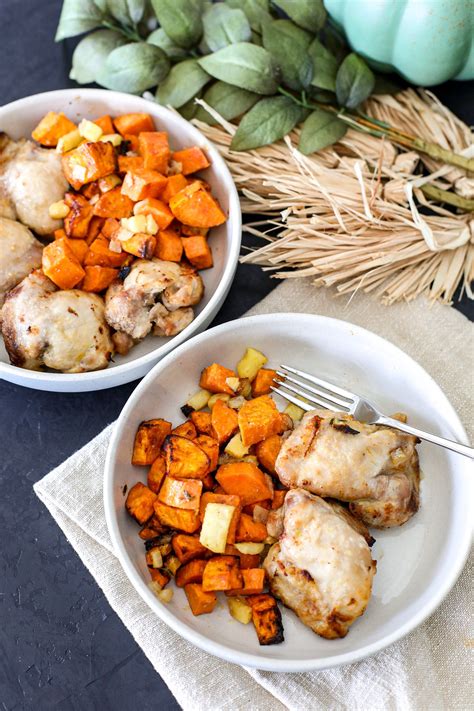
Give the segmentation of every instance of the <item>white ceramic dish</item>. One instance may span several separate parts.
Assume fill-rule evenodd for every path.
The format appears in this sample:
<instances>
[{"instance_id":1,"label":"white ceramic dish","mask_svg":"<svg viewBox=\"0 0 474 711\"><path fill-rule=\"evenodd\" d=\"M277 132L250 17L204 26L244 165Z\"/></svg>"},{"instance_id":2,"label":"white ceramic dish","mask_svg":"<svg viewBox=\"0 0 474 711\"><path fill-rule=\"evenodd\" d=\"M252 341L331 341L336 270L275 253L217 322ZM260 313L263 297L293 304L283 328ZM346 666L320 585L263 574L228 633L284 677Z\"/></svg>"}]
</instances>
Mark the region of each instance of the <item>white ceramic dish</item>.
<instances>
[{"instance_id":1,"label":"white ceramic dish","mask_svg":"<svg viewBox=\"0 0 474 711\"><path fill-rule=\"evenodd\" d=\"M392 344L369 332L348 323L320 316L289 314L273 314L242 319L213 328L182 345L158 363L134 392L121 413L109 446L104 479L104 500L108 527L117 554L133 586L156 614L183 637L206 651L229 661L268 670L293 672L320 669L352 662L375 653L410 632L433 612L455 582L465 562L471 540L473 479L468 459L425 443L419 446L423 474L420 511L403 527L374 533L377 540L373 550L378 563L373 596L366 612L353 626L345 639L328 641L318 637L302 624L293 613L282 607L286 641L281 645L259 647L253 625L244 626L232 619L224 602L210 615L192 617L182 590L176 589L172 602L165 606L149 590L143 543L138 536L138 527L125 512L123 487L144 479L145 470L131 466L130 459L135 432L140 421L154 417L163 417L177 424L182 418L179 408L196 388L201 369L216 360L233 368L248 344L260 349L270 358L270 368L284 362L331 379L365 395L385 412L406 411L413 425L465 442L466 436L458 417L442 391L421 367Z\"/></svg>"},{"instance_id":2,"label":"white ceramic dish","mask_svg":"<svg viewBox=\"0 0 474 711\"><path fill-rule=\"evenodd\" d=\"M120 385L142 377L164 355L191 336L204 330L216 315L229 290L237 267L241 238L241 214L238 195L228 168L218 152L197 129L178 115L159 105L135 96L111 91L92 89L68 89L39 94L0 107L0 131L6 132L13 138L29 137L33 128L48 111L64 111L73 122L83 117L92 118L107 114L116 115L132 112L148 112L154 117L157 128L169 132L171 145L176 148L197 145L204 149L211 161L211 167L201 173L211 185L213 192L228 215L226 224L212 230L210 240L213 250L214 268L201 272L205 285L205 295L201 303L195 308L196 317L190 325L175 337L166 339L149 336L125 356L116 356L107 369L88 373L70 374L31 371L11 365L0 336L0 378L28 387L42 390L66 392L82 392L102 389Z\"/></svg>"}]
</instances>

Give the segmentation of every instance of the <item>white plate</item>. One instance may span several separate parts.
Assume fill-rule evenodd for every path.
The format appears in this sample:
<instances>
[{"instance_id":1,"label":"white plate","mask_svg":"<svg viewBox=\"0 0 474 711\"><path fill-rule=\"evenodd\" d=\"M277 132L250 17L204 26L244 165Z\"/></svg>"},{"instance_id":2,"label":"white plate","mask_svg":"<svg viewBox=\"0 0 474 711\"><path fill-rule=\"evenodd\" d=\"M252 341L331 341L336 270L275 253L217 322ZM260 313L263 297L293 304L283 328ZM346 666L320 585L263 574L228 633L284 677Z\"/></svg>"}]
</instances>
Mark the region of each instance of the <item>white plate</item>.
<instances>
[{"instance_id":1,"label":"white plate","mask_svg":"<svg viewBox=\"0 0 474 711\"><path fill-rule=\"evenodd\" d=\"M173 149L195 145L202 147L211 161L211 167L201 173L210 184L213 192L228 215L227 223L211 231L210 242L213 251L214 267L201 273L205 286L205 297L195 309L196 317L189 326L173 338L160 338L149 336L136 346L125 356L116 356L107 369L88 373L72 374L31 371L11 365L0 335L0 378L25 386L42 390L66 392L82 392L102 389L120 385L142 377L164 355L191 336L202 331L207 327L223 304L232 282L238 262L241 239L241 211L237 192L228 168L216 149L198 130L180 116L157 104L132 95L103 90L81 88L55 91L35 95L0 107L0 129L15 139L30 136L32 130L48 111L63 111L74 122L84 117L93 118L106 114L116 115L133 112L148 112L154 117L157 129L168 131Z\"/></svg>"},{"instance_id":2,"label":"white plate","mask_svg":"<svg viewBox=\"0 0 474 711\"><path fill-rule=\"evenodd\" d=\"M425 443L419 445L422 473L420 510L406 525L391 530L373 532L377 540L372 552L377 562L374 591L366 612L351 628L346 638L328 641L320 638L302 624L292 612L283 608L285 643L260 648L252 624L244 626L231 618L223 600L213 614L193 618L182 591L176 589L172 602L165 606L148 590L149 575L145 564L144 545L138 536L138 527L125 512L123 486L145 481L146 469L131 467L130 459L135 432L140 421L161 416L177 424L182 418L179 408L196 389L201 369L215 360L233 369L246 346L257 347L269 357L269 367L276 367L283 362L323 376L367 396L385 412L405 411L414 425L466 443L466 435L456 413L439 387L419 365L392 344L363 329L348 323L320 316L293 314L274 314L246 318L216 327L182 345L161 361L135 390L121 413L109 446L104 479L104 501L109 532L122 565L134 587L153 610L178 633L202 649L229 661L273 671L302 671L320 669L356 661L380 650L410 632L434 611L457 579L467 556L471 535L473 488L472 470L468 459Z\"/></svg>"}]
</instances>

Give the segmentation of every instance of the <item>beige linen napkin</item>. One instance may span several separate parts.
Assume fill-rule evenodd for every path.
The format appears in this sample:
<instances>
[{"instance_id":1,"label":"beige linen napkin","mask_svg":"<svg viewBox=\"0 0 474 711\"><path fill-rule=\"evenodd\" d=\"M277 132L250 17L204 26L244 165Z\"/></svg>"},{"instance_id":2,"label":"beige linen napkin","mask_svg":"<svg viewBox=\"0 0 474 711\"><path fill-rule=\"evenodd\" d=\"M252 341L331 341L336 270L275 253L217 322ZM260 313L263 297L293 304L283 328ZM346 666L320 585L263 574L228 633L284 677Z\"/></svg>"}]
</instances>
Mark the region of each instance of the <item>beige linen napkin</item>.
<instances>
[{"instance_id":1,"label":"beige linen napkin","mask_svg":"<svg viewBox=\"0 0 474 711\"><path fill-rule=\"evenodd\" d=\"M185 710L196 711L213 709L275 711L286 708L298 711L318 710L337 711L466 710L473 707L470 686L470 652L473 634L469 630L471 603L469 585L472 559L453 590L435 614L412 634L372 658L342 668L303 674L280 674L242 668L209 656L180 638L154 615L131 586L114 554L106 526L102 502L102 473L112 424L87 445L35 485L35 491L48 508L124 623ZM436 304L429 308L424 300L384 307L365 294L357 294L348 304L347 299L335 299L328 290L316 290L306 281L288 281L280 286L248 314L294 311L330 315L361 325L387 338L415 358L441 385L460 415L471 438L473 399L472 376L472 353L474 326L461 314L448 307Z\"/></svg>"}]
</instances>

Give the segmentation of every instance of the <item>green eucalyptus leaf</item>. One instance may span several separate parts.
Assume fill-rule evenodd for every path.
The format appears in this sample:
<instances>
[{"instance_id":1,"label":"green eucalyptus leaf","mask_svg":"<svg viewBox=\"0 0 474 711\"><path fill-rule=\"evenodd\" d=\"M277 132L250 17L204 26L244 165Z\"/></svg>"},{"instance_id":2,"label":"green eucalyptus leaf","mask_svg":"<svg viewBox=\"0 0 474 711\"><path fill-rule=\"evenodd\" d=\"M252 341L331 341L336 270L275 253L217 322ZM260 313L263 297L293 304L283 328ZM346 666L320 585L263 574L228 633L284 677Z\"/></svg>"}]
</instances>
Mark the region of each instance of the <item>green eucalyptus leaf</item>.
<instances>
[{"instance_id":1,"label":"green eucalyptus leaf","mask_svg":"<svg viewBox=\"0 0 474 711\"><path fill-rule=\"evenodd\" d=\"M371 93L375 84L375 78L373 73L362 58L355 53L351 53L343 61L338 70L336 80L336 95L339 104L349 108L355 108L367 98Z\"/></svg>"},{"instance_id":2,"label":"green eucalyptus leaf","mask_svg":"<svg viewBox=\"0 0 474 711\"><path fill-rule=\"evenodd\" d=\"M213 52L229 45L244 41L249 41L251 38L251 29L246 16L241 9L233 9L222 3L218 3L211 6L203 15L204 39L211 52Z\"/></svg>"},{"instance_id":3,"label":"green eucalyptus leaf","mask_svg":"<svg viewBox=\"0 0 474 711\"><path fill-rule=\"evenodd\" d=\"M122 91L136 94L140 94L161 82L169 72L170 64L168 57L160 48L143 42L137 42L124 45L113 50L109 55L104 66L97 75L97 82L109 89Z\"/></svg>"},{"instance_id":4,"label":"green eucalyptus leaf","mask_svg":"<svg viewBox=\"0 0 474 711\"><path fill-rule=\"evenodd\" d=\"M260 96L257 94L221 81L217 81L207 89L203 96L203 100L210 106L216 110L224 119L231 120L241 115L247 111L259 100ZM215 125L217 121L201 106L199 106L195 115L196 118L211 125Z\"/></svg>"},{"instance_id":5,"label":"green eucalyptus leaf","mask_svg":"<svg viewBox=\"0 0 474 711\"><path fill-rule=\"evenodd\" d=\"M255 92L259 94L268 95L275 93L278 85L276 75L276 70L269 52L263 48L246 42L230 45L198 60L201 67L212 76L226 82Z\"/></svg>"},{"instance_id":6,"label":"green eucalyptus leaf","mask_svg":"<svg viewBox=\"0 0 474 711\"><path fill-rule=\"evenodd\" d=\"M301 27L314 33L317 32L324 26L327 16L322 0L273 0L273 4L285 12L288 17Z\"/></svg>"},{"instance_id":7,"label":"green eucalyptus leaf","mask_svg":"<svg viewBox=\"0 0 474 711\"><path fill-rule=\"evenodd\" d=\"M347 130L347 126L336 116L320 109L316 109L307 117L303 125L299 141L299 150L306 155L322 149L333 144L342 138Z\"/></svg>"},{"instance_id":8,"label":"green eucalyptus leaf","mask_svg":"<svg viewBox=\"0 0 474 711\"><path fill-rule=\"evenodd\" d=\"M177 64L173 67L164 81L160 83L156 93L156 97L158 102L163 105L170 105L176 108L180 108L193 97L210 81L211 77L202 68L199 64L197 59L188 59Z\"/></svg>"},{"instance_id":9,"label":"green eucalyptus leaf","mask_svg":"<svg viewBox=\"0 0 474 711\"><path fill-rule=\"evenodd\" d=\"M74 51L72 59L72 68L70 72L69 77L80 84L90 83L95 81L109 54L117 47L124 45L126 42L125 38L120 33L110 30L98 30L83 38L79 43Z\"/></svg>"},{"instance_id":10,"label":"green eucalyptus leaf","mask_svg":"<svg viewBox=\"0 0 474 711\"><path fill-rule=\"evenodd\" d=\"M280 67L283 83L288 87L297 91L308 87L311 83L313 71L313 62L307 51L311 41L311 35L288 20L275 20L263 25L263 46L270 52L276 63Z\"/></svg>"},{"instance_id":11,"label":"green eucalyptus leaf","mask_svg":"<svg viewBox=\"0 0 474 711\"><path fill-rule=\"evenodd\" d=\"M195 98L200 97L202 92L198 92L195 96L191 97L188 101L179 108L179 112L183 118L189 121L195 117L198 108L198 104L195 103Z\"/></svg>"},{"instance_id":12,"label":"green eucalyptus leaf","mask_svg":"<svg viewBox=\"0 0 474 711\"><path fill-rule=\"evenodd\" d=\"M198 44L203 32L202 19L202 4L201 0L151 0L152 5L161 26L174 43L179 46L188 49Z\"/></svg>"},{"instance_id":13,"label":"green eucalyptus leaf","mask_svg":"<svg viewBox=\"0 0 474 711\"><path fill-rule=\"evenodd\" d=\"M319 88L334 92L336 87L336 77L338 66L337 60L331 52L327 50L321 42L315 38L310 45L308 51L313 63L313 76L311 84Z\"/></svg>"},{"instance_id":14,"label":"green eucalyptus leaf","mask_svg":"<svg viewBox=\"0 0 474 711\"><path fill-rule=\"evenodd\" d=\"M300 120L302 113L300 107L288 97L282 96L261 99L242 119L231 143L231 149L239 151L248 150L273 143L288 134Z\"/></svg>"},{"instance_id":15,"label":"green eucalyptus leaf","mask_svg":"<svg viewBox=\"0 0 474 711\"><path fill-rule=\"evenodd\" d=\"M224 0L229 7L241 9L245 14L253 31L261 33L263 25L273 19L269 11L269 0Z\"/></svg>"},{"instance_id":16,"label":"green eucalyptus leaf","mask_svg":"<svg viewBox=\"0 0 474 711\"><path fill-rule=\"evenodd\" d=\"M140 22L144 14L145 10L146 0L107 0L107 7L111 15L123 25L128 26L134 26Z\"/></svg>"},{"instance_id":17,"label":"green eucalyptus leaf","mask_svg":"<svg viewBox=\"0 0 474 711\"><path fill-rule=\"evenodd\" d=\"M168 36L164 30L160 27L152 32L147 38L148 43L161 48L169 58L175 60L185 58L187 54L186 50L176 45Z\"/></svg>"},{"instance_id":18,"label":"green eucalyptus leaf","mask_svg":"<svg viewBox=\"0 0 474 711\"><path fill-rule=\"evenodd\" d=\"M334 105L338 103L334 92L332 92L325 90L319 89L316 87L310 87L308 93L311 98L318 102L323 103L330 104Z\"/></svg>"},{"instance_id":19,"label":"green eucalyptus leaf","mask_svg":"<svg viewBox=\"0 0 474 711\"><path fill-rule=\"evenodd\" d=\"M96 28L100 26L104 17L104 13L93 0L64 0L55 38L56 43L66 38L81 34Z\"/></svg>"}]
</instances>

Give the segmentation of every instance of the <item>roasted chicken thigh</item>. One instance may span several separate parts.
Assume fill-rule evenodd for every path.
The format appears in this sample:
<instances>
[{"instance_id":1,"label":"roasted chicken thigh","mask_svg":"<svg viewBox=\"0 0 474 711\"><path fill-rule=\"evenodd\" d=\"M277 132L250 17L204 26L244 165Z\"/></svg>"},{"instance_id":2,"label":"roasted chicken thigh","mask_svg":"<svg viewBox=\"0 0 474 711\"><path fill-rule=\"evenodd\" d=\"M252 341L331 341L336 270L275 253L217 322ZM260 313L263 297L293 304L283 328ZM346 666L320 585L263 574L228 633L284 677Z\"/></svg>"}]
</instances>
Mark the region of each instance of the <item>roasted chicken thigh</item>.
<instances>
[{"instance_id":1,"label":"roasted chicken thigh","mask_svg":"<svg viewBox=\"0 0 474 711\"><path fill-rule=\"evenodd\" d=\"M0 215L12 219L17 219L40 235L50 235L62 226L61 221L52 219L49 214L49 205L63 199L68 185L61 168L61 156L54 151L41 148L30 141L23 139L17 142L13 141L5 134L0 134Z\"/></svg>"},{"instance_id":2,"label":"roasted chicken thigh","mask_svg":"<svg viewBox=\"0 0 474 711\"><path fill-rule=\"evenodd\" d=\"M302 489L293 489L286 496L282 509L271 514L281 525L280 539L269 551L263 565L267 573L271 592L296 613L303 623L319 635L329 639L345 636L351 624L364 613L371 595L373 577L376 571L376 563L372 559L369 546L360 531L360 522L354 523L349 513Z\"/></svg>"},{"instance_id":3,"label":"roasted chicken thigh","mask_svg":"<svg viewBox=\"0 0 474 711\"><path fill-rule=\"evenodd\" d=\"M103 300L99 296L78 290L58 290L54 284L39 271L35 271L8 292L2 311L2 330L6 348L12 363L17 366L37 370L45 366L66 373L76 373L100 369L107 367L113 350L109 329L105 321Z\"/></svg>"},{"instance_id":4,"label":"roasted chicken thigh","mask_svg":"<svg viewBox=\"0 0 474 711\"><path fill-rule=\"evenodd\" d=\"M204 290L202 279L195 271L188 267L174 262L152 259L154 260L135 260L130 272L123 282L114 282L109 288L106 294L106 320L116 331L126 334L136 341L143 339L153 329L154 335L167 336L175 335L185 328L195 318L192 307L201 300Z\"/></svg>"},{"instance_id":5,"label":"roasted chicken thigh","mask_svg":"<svg viewBox=\"0 0 474 711\"><path fill-rule=\"evenodd\" d=\"M332 413L325 410L314 410L307 413L296 428L284 442L276 462L276 471L282 483L289 488L300 487L323 497L329 497L348 502L350 511L370 526L385 528L404 524L419 508L419 482L420 476L415 437L390 428L366 424L356 421L344 413Z\"/></svg>"},{"instance_id":6,"label":"roasted chicken thigh","mask_svg":"<svg viewBox=\"0 0 474 711\"><path fill-rule=\"evenodd\" d=\"M16 221L0 217L0 309L3 303L6 292L15 286L34 269L41 265L42 252L43 246L33 235L28 228Z\"/></svg>"}]
</instances>

